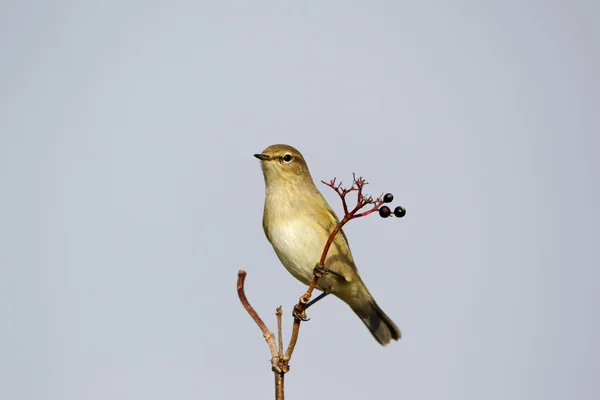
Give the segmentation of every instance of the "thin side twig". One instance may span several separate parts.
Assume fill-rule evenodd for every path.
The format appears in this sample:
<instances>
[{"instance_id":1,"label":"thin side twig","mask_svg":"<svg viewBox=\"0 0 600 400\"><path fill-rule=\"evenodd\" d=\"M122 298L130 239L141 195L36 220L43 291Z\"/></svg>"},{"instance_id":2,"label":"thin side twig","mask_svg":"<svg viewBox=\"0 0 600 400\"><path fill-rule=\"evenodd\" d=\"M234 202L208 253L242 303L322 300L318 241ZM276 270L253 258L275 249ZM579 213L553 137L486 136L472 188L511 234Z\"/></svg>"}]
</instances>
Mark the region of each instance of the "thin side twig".
<instances>
[{"instance_id":1,"label":"thin side twig","mask_svg":"<svg viewBox=\"0 0 600 400\"><path fill-rule=\"evenodd\" d=\"M246 271L240 270L238 273L237 289L238 295L242 304L248 313L262 331L264 337L268 344L273 358L277 358L278 353L273 333L269 331L265 324L255 310L250 304L245 294L244 287L245 280L246 276Z\"/></svg>"},{"instance_id":2,"label":"thin side twig","mask_svg":"<svg viewBox=\"0 0 600 400\"><path fill-rule=\"evenodd\" d=\"M278 330L278 355L281 359L282 358L283 352L283 347L282 326L282 306L279 306L276 310L276 315Z\"/></svg>"}]
</instances>

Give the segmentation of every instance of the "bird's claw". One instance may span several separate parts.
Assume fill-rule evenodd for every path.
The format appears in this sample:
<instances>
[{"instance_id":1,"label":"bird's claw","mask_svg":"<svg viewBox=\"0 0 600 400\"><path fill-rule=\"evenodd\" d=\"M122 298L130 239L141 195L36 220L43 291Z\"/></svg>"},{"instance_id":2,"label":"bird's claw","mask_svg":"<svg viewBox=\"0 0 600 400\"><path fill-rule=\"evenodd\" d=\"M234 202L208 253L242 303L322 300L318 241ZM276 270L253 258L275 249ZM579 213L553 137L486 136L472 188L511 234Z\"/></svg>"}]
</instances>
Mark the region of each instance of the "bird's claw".
<instances>
[{"instance_id":1,"label":"bird's claw","mask_svg":"<svg viewBox=\"0 0 600 400\"><path fill-rule=\"evenodd\" d=\"M310 318L308 318L305 311L300 309L297 305L296 305L293 310L292 314L294 318L302 321L305 322L310 320Z\"/></svg>"},{"instance_id":2,"label":"bird's claw","mask_svg":"<svg viewBox=\"0 0 600 400\"><path fill-rule=\"evenodd\" d=\"M314 277L321 278L327 271L324 266L317 264L316 264L313 270Z\"/></svg>"}]
</instances>

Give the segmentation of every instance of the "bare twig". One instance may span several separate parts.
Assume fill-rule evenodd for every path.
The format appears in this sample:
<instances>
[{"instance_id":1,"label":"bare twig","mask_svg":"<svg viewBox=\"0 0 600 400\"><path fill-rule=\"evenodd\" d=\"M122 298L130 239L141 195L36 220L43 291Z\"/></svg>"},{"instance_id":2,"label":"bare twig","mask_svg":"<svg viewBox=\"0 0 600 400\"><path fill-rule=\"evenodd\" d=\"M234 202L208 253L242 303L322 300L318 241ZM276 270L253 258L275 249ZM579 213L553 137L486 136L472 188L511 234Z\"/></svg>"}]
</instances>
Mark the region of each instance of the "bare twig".
<instances>
[{"instance_id":1,"label":"bare twig","mask_svg":"<svg viewBox=\"0 0 600 400\"><path fill-rule=\"evenodd\" d=\"M240 270L238 273L237 289L238 295L242 304L246 310L262 331L263 335L269 346L271 353L273 357L277 357L278 353L273 333L268 330L268 329L260 317L254 309L249 303L245 294L244 290L244 286L246 275L246 271Z\"/></svg>"},{"instance_id":2,"label":"bare twig","mask_svg":"<svg viewBox=\"0 0 600 400\"><path fill-rule=\"evenodd\" d=\"M276 315L278 330L278 354L279 358L282 358L283 352L283 347L282 326L282 306L279 306L276 310Z\"/></svg>"},{"instance_id":3,"label":"bare twig","mask_svg":"<svg viewBox=\"0 0 600 400\"><path fill-rule=\"evenodd\" d=\"M291 335L289 344L285 354L284 355L284 360L288 363L294 350L298 338L301 319L295 318L294 321Z\"/></svg>"}]
</instances>

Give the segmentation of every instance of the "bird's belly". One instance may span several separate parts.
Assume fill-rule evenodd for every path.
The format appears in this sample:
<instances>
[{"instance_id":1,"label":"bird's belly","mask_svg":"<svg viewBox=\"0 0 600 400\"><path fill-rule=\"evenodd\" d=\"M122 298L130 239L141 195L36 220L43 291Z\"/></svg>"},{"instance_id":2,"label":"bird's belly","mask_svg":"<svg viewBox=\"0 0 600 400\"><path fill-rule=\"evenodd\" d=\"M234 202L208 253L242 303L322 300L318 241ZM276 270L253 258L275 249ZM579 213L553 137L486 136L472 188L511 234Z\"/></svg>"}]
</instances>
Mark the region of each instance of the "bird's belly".
<instances>
[{"instance_id":1,"label":"bird's belly","mask_svg":"<svg viewBox=\"0 0 600 400\"><path fill-rule=\"evenodd\" d=\"M313 278L313 271L314 267L319 261L326 239L325 233L319 225L314 226L309 222L305 222L297 219L284 224L272 224L277 226L270 227L271 238L271 242L276 253L282 263L289 272L299 280L307 285L309 285Z\"/></svg>"}]
</instances>

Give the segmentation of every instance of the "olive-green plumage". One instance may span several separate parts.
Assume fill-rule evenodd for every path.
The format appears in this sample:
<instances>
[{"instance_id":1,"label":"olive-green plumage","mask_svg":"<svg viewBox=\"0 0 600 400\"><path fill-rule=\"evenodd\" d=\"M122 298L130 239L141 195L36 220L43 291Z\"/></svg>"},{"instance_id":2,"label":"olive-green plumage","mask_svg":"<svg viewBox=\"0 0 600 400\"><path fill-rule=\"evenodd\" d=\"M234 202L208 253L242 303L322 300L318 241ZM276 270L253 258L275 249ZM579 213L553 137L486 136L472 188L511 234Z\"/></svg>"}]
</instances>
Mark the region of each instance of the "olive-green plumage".
<instances>
[{"instance_id":1,"label":"olive-green plumage","mask_svg":"<svg viewBox=\"0 0 600 400\"><path fill-rule=\"evenodd\" d=\"M272 145L256 156L261 162L266 188L266 194L263 219L263 226L265 233L281 262L292 275L308 286L313 278L313 269L320 259L325 244L330 234L338 222L338 218L314 184L306 163L299 151L288 145ZM398 340L401 335L400 331L378 306L358 274L345 234L341 230L331 245L325 261L325 268L334 272L334 274L326 274L319 279L317 288L322 291L333 294L348 304L362 320L379 343L386 346L391 339Z\"/></svg>"}]
</instances>

